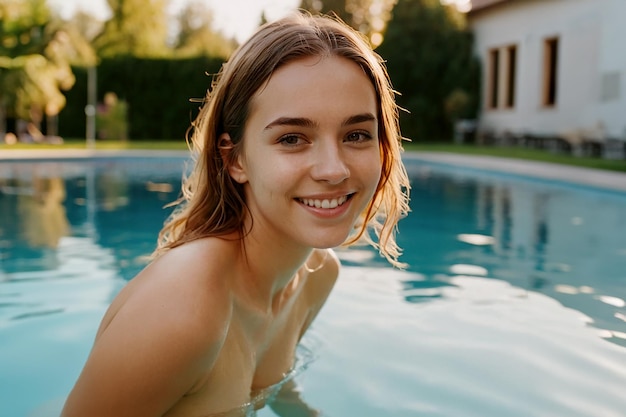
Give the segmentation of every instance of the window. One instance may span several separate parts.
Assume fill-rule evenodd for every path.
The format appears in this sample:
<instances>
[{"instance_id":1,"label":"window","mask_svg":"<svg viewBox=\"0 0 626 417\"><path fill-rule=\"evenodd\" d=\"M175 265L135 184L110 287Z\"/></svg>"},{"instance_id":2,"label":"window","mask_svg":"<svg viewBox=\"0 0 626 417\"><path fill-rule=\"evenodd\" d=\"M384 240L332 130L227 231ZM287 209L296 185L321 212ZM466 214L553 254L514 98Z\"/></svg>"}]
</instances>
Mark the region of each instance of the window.
<instances>
[{"instance_id":1,"label":"window","mask_svg":"<svg viewBox=\"0 0 626 417\"><path fill-rule=\"evenodd\" d=\"M557 99L557 83L558 79L557 75L558 63L558 52L559 42L558 38L549 38L544 41L544 68L543 75L544 73L543 86L543 105L547 107L552 107L556 105Z\"/></svg>"},{"instance_id":2,"label":"window","mask_svg":"<svg viewBox=\"0 0 626 417\"><path fill-rule=\"evenodd\" d=\"M517 53L517 45L510 45L510 46L494 48L489 50L488 61L487 100L487 107L490 109L507 108L511 109L515 106L516 96Z\"/></svg>"},{"instance_id":3,"label":"window","mask_svg":"<svg viewBox=\"0 0 626 417\"><path fill-rule=\"evenodd\" d=\"M515 106L516 92L515 88L516 72L517 51L517 47L515 45L511 45L506 49L507 55L507 67L506 90L506 99L505 104L507 108L512 108Z\"/></svg>"},{"instance_id":4,"label":"window","mask_svg":"<svg viewBox=\"0 0 626 417\"><path fill-rule=\"evenodd\" d=\"M488 95L488 107L493 109L498 108L499 88L499 49L493 49L489 51L489 52Z\"/></svg>"}]
</instances>

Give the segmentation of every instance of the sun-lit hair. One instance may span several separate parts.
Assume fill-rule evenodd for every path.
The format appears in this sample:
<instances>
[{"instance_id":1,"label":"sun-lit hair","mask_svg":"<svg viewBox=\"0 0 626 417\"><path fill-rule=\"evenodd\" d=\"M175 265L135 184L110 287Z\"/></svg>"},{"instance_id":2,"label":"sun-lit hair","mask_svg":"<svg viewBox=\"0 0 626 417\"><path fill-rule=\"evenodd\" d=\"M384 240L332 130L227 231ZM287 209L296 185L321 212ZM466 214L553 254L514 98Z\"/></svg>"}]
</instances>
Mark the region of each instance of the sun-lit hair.
<instances>
[{"instance_id":1,"label":"sun-lit hair","mask_svg":"<svg viewBox=\"0 0 626 417\"><path fill-rule=\"evenodd\" d=\"M358 64L374 85L378 103L378 125L382 173L373 198L361 215L360 220L345 245L351 245L364 240L372 245L395 266L403 266L398 260L401 252L395 241L397 223L408 211L409 180L401 159L402 146L395 95L382 60L359 33L335 18L297 13L288 17L264 25L246 42L236 50L214 79L198 116L192 125L188 139L194 161L193 169L183 181L182 197L174 203L177 207L161 230L156 255L189 241L210 236L221 236L238 232L242 237L247 208L242 185L232 179L227 168L242 151L244 130L254 95L277 69L297 59L312 56L336 56L346 58ZM219 136L224 133L230 136L233 148L230 152L220 152Z\"/></svg>"}]
</instances>

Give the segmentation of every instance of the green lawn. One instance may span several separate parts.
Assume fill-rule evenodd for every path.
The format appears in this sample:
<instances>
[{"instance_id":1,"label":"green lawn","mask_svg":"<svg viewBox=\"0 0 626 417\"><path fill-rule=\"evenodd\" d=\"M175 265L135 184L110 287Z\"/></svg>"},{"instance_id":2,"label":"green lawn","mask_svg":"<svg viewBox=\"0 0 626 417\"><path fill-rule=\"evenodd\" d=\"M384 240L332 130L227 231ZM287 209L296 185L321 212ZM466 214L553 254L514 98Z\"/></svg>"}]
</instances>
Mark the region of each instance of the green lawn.
<instances>
[{"instance_id":1,"label":"green lawn","mask_svg":"<svg viewBox=\"0 0 626 417\"><path fill-rule=\"evenodd\" d=\"M404 148L408 151L428 151L447 152L471 155L483 155L539 161L584 167L615 171L626 172L626 160L608 160L600 158L588 157L579 157L562 154L557 154L544 150L533 149L514 147L503 147L468 145L442 144L423 144L407 143Z\"/></svg>"},{"instance_id":2,"label":"green lawn","mask_svg":"<svg viewBox=\"0 0 626 417\"><path fill-rule=\"evenodd\" d=\"M438 143L434 144L412 143L405 143L406 151L428 151L447 152L471 155L484 155L540 161L608 170L626 172L626 160L607 160L599 158L577 157L552 153L548 151L513 147L494 147L470 145L459 145ZM187 145L184 140L156 141L149 141L128 141L124 142L108 141L96 141L96 149L109 150L138 149L187 150ZM84 139L69 139L62 145L23 144L9 145L0 144L0 152L12 149L86 149L86 143Z\"/></svg>"}]
</instances>

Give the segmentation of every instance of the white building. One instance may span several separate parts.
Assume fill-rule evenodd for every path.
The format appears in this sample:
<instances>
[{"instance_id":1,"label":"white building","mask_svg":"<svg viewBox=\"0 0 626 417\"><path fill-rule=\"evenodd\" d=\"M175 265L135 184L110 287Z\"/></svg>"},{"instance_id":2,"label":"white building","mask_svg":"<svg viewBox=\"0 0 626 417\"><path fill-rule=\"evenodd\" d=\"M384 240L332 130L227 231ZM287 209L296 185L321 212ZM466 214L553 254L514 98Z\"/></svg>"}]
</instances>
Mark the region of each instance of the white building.
<instances>
[{"instance_id":1,"label":"white building","mask_svg":"<svg viewBox=\"0 0 626 417\"><path fill-rule=\"evenodd\" d=\"M626 0L472 0L472 9L468 14L468 21L475 35L475 48L483 66L482 107L478 124L479 133L499 136L517 136L562 137L575 150L585 141L606 145L608 139L618 139L617 145L623 150L626 139Z\"/></svg>"}]
</instances>

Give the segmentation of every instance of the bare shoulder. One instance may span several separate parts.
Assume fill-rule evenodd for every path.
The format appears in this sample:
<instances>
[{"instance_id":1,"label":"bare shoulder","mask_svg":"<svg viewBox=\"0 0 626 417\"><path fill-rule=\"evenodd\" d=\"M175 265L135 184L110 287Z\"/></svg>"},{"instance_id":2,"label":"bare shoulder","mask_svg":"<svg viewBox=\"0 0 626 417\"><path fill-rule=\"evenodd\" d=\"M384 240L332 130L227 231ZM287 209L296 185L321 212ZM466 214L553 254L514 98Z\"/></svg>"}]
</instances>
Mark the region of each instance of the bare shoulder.
<instances>
[{"instance_id":1,"label":"bare shoulder","mask_svg":"<svg viewBox=\"0 0 626 417\"><path fill-rule=\"evenodd\" d=\"M141 416L162 415L195 386L213 366L223 345L228 329L232 307L224 269L219 267L226 250L210 240L183 245L164 254L150 264L121 291L104 317L91 353L66 405L64 416L92 415Z\"/></svg>"},{"instance_id":2,"label":"bare shoulder","mask_svg":"<svg viewBox=\"0 0 626 417\"><path fill-rule=\"evenodd\" d=\"M336 255L332 249L316 249L309 258L306 265L312 265L314 272L308 273L305 285L305 296L308 306L308 316L301 334L303 334L317 315L328 298L338 278L340 269L340 262Z\"/></svg>"},{"instance_id":3,"label":"bare shoulder","mask_svg":"<svg viewBox=\"0 0 626 417\"><path fill-rule=\"evenodd\" d=\"M230 307L227 280L224 276L229 272L222 264L227 257L218 241L207 239L188 243L165 253L150 264L134 278L113 302L100 330L98 336L106 330L110 324L117 320L151 322L150 318L159 317L159 328L165 328L165 324L180 322L185 323L184 327L175 326L181 332L199 325L205 329L204 334L209 336L217 331L229 314ZM214 324L217 329L210 329Z\"/></svg>"},{"instance_id":4,"label":"bare shoulder","mask_svg":"<svg viewBox=\"0 0 626 417\"><path fill-rule=\"evenodd\" d=\"M308 284L314 294L325 299L328 295L334 286L338 277L340 268L340 262L335 252L331 249L316 249L311 255L307 261L307 267L314 270L308 274Z\"/></svg>"}]
</instances>

